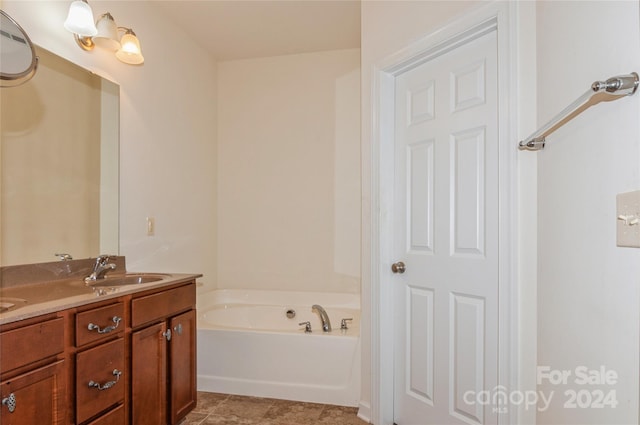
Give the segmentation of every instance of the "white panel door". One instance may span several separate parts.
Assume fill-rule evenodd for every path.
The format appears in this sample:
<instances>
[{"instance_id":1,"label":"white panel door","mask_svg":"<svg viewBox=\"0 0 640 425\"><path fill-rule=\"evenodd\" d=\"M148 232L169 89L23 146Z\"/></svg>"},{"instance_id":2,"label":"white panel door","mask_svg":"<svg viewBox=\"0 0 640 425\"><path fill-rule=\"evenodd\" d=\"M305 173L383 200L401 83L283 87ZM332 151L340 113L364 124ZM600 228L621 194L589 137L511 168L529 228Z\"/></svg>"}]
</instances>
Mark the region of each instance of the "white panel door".
<instances>
[{"instance_id":1,"label":"white panel door","mask_svg":"<svg viewBox=\"0 0 640 425\"><path fill-rule=\"evenodd\" d=\"M493 392L498 383L498 129L497 56L496 33L495 29L396 77L394 232L394 258L405 263L406 271L394 278L394 421L399 425L450 424L476 424L497 423L497 413L493 407L477 400L482 391Z\"/></svg>"}]
</instances>

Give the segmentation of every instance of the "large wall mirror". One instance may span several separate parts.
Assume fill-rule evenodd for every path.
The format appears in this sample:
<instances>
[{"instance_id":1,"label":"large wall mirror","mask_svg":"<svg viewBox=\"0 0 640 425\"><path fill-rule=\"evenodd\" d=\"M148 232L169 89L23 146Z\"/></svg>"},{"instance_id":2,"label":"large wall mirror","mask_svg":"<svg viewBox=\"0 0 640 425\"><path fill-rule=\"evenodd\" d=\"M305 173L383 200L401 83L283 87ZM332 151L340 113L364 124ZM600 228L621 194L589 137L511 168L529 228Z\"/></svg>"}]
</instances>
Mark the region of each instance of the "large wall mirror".
<instances>
[{"instance_id":1,"label":"large wall mirror","mask_svg":"<svg viewBox=\"0 0 640 425\"><path fill-rule=\"evenodd\" d=\"M1 266L56 261L56 254L68 253L75 258L95 257L101 253L118 254L119 86L43 49L36 46L39 62L37 74L24 85L0 89L0 185L0 262Z\"/></svg>"}]
</instances>

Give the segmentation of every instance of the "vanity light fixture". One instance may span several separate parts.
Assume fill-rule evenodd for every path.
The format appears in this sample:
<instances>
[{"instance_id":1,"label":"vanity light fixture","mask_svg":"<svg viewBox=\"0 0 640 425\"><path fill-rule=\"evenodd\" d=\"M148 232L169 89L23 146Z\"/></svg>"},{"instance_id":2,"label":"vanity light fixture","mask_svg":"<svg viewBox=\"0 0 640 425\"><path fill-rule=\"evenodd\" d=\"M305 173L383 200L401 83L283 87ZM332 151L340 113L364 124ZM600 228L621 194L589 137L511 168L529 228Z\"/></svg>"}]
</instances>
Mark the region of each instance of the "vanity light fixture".
<instances>
[{"instance_id":1,"label":"vanity light fixture","mask_svg":"<svg viewBox=\"0 0 640 425\"><path fill-rule=\"evenodd\" d=\"M118 59L123 62L129 64L138 65L143 63L144 59L142 55L139 41L132 29L126 28L125 33L120 40L121 46L119 50L115 54Z\"/></svg>"},{"instance_id":2,"label":"vanity light fixture","mask_svg":"<svg viewBox=\"0 0 640 425\"><path fill-rule=\"evenodd\" d=\"M63 26L69 31L72 32L77 43L83 50L89 51L93 50L96 45L115 52L115 56L121 61L128 64L139 65L145 62L141 52L140 43L132 29L124 27L118 27L112 15L108 12L101 15L95 25L91 8L86 0L75 0L70 6L68 16ZM119 32L124 32L121 38Z\"/></svg>"},{"instance_id":3,"label":"vanity light fixture","mask_svg":"<svg viewBox=\"0 0 640 425\"><path fill-rule=\"evenodd\" d=\"M120 48L120 41L118 35L118 28L112 15L107 12L100 17L96 23L97 34L92 37L92 41L98 46L109 50L116 51Z\"/></svg>"},{"instance_id":4,"label":"vanity light fixture","mask_svg":"<svg viewBox=\"0 0 640 425\"><path fill-rule=\"evenodd\" d=\"M75 0L70 6L68 15L66 20L64 23L64 27L69 31L83 37L90 37L96 35L98 32L94 23L93 12L86 0Z\"/></svg>"}]
</instances>

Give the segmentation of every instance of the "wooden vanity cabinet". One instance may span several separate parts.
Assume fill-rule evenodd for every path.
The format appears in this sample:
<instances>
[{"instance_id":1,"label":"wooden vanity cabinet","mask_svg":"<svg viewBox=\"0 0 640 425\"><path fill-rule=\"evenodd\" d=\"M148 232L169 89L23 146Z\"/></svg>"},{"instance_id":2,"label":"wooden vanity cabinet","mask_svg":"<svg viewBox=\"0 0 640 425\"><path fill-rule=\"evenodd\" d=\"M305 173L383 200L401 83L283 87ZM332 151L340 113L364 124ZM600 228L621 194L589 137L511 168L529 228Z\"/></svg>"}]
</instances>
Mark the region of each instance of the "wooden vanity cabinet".
<instances>
[{"instance_id":1,"label":"wooden vanity cabinet","mask_svg":"<svg viewBox=\"0 0 640 425\"><path fill-rule=\"evenodd\" d=\"M188 282L127 295L0 326L0 425L114 425L177 424L196 406L196 343L195 280Z\"/></svg>"},{"instance_id":2,"label":"wooden vanity cabinet","mask_svg":"<svg viewBox=\"0 0 640 425\"><path fill-rule=\"evenodd\" d=\"M24 324L3 326L0 330L0 425L63 424L66 418L66 364L63 358L64 344L64 318L50 315L43 318L26 320Z\"/></svg>"},{"instance_id":3,"label":"wooden vanity cabinet","mask_svg":"<svg viewBox=\"0 0 640 425\"><path fill-rule=\"evenodd\" d=\"M131 343L131 423L138 425L154 425L177 424L196 404L197 399L196 386L196 346L195 283L162 292L132 298L131 307L132 326Z\"/></svg>"}]
</instances>

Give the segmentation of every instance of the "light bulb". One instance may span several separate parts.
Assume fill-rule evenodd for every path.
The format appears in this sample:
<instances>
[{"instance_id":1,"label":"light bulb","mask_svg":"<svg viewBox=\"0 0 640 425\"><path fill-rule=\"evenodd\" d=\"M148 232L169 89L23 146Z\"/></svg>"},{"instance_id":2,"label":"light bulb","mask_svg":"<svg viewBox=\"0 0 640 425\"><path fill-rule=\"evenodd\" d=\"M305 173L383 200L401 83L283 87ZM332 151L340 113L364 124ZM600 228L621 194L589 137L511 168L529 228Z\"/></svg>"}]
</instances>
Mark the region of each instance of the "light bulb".
<instances>
[{"instance_id":1,"label":"light bulb","mask_svg":"<svg viewBox=\"0 0 640 425\"><path fill-rule=\"evenodd\" d=\"M127 28L127 31L122 37L120 41L121 47L116 53L116 57L121 61L128 64L132 64L136 65L141 64L145 61L142 55L139 41L133 31Z\"/></svg>"},{"instance_id":2,"label":"light bulb","mask_svg":"<svg viewBox=\"0 0 640 425\"><path fill-rule=\"evenodd\" d=\"M98 33L97 29L94 23L93 13L89 4L84 1L76 0L70 6L68 16L64 24L64 28L71 32L83 37L92 37Z\"/></svg>"}]
</instances>

